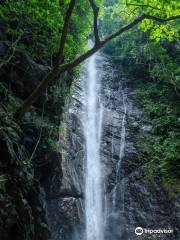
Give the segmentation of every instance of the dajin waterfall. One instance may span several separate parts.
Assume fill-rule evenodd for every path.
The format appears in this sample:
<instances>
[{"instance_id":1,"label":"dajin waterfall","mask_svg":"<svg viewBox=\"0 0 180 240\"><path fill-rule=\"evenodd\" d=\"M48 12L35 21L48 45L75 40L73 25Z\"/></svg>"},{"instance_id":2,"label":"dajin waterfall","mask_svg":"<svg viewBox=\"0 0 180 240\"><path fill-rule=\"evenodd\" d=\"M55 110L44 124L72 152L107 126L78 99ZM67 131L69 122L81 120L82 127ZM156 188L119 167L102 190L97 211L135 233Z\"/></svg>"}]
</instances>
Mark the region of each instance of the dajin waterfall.
<instances>
[{"instance_id":1,"label":"dajin waterfall","mask_svg":"<svg viewBox=\"0 0 180 240\"><path fill-rule=\"evenodd\" d=\"M179 154L180 142L179 133L180 61L179 26L180 20L180 0L127 0L0 0L0 207L0 240L180 240L180 183Z\"/></svg>"},{"instance_id":2,"label":"dajin waterfall","mask_svg":"<svg viewBox=\"0 0 180 240\"><path fill-rule=\"evenodd\" d=\"M151 192L146 180L144 173L144 166L141 157L141 152L138 146L139 142L144 135L151 134L152 125L148 120L143 118L143 110L136 106L134 99L135 93L132 87L132 81L124 74L120 68L113 63L102 52L98 52L85 61L80 78L76 80L72 88L72 92L70 100L68 103L66 143L68 147L64 156L62 163L63 174L60 192L62 198L51 201L50 209L51 217L50 221L53 231L53 240L137 240L140 238L135 233L136 227L149 228L171 228L172 222L168 225L167 216L170 216L172 208L168 204L158 175L156 176L155 191ZM150 239L145 235L141 236L142 240ZM174 236L168 239L175 240ZM163 240L170 236L164 236Z\"/></svg>"}]
</instances>

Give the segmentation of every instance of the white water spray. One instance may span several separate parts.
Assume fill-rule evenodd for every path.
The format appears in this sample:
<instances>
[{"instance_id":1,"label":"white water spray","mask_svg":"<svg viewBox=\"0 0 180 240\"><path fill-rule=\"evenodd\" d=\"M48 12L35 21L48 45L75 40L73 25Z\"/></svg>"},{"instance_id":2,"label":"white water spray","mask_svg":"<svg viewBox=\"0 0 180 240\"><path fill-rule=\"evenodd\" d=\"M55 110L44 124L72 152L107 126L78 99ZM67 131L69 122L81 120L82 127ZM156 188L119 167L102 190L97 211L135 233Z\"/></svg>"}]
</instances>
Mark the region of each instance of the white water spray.
<instances>
[{"instance_id":1,"label":"white water spray","mask_svg":"<svg viewBox=\"0 0 180 240\"><path fill-rule=\"evenodd\" d=\"M85 121L84 128L85 126L86 149L87 153L86 158L86 165L85 188L85 204L86 226L86 240L103 240L103 221L102 198L102 193L101 172L100 153L100 149L102 117L102 109L100 101L98 97L99 93L100 80L97 72L96 65L96 61L98 56L99 55L95 54L88 60L87 65L87 73L88 75L86 81L87 86L86 87L86 110Z\"/></svg>"}]
</instances>

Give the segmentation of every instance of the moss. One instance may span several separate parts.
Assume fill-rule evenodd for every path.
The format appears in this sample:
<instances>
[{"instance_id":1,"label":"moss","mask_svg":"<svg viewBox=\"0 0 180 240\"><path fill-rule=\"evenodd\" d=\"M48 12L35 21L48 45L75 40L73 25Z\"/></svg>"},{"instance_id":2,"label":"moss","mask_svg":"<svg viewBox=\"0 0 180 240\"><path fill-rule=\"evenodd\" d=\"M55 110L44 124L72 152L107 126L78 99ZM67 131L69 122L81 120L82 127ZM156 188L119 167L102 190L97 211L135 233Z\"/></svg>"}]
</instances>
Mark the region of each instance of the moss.
<instances>
[{"instance_id":1,"label":"moss","mask_svg":"<svg viewBox=\"0 0 180 240\"><path fill-rule=\"evenodd\" d=\"M155 177L158 171L159 171L159 167L158 160L154 155L153 143L152 136L151 136L147 134L143 134L138 138L137 145L139 150L141 162L142 162L143 166L145 180L146 180L150 189L153 189L155 184Z\"/></svg>"},{"instance_id":2,"label":"moss","mask_svg":"<svg viewBox=\"0 0 180 240\"><path fill-rule=\"evenodd\" d=\"M160 85L154 82L150 82L146 83L141 81L141 83L137 82L135 85L137 97L140 106L144 108L147 116L151 119L155 130L155 134L154 137L149 137L148 141L145 141L146 145L151 144L152 148L152 151L148 153L150 157L149 161L154 162L158 162L158 168L163 178L163 182L166 187L171 185L175 186L180 174L179 172L178 149L180 145L178 130L178 110L176 102L176 97L174 100L169 94L169 90L166 85ZM153 167L149 168L153 170Z\"/></svg>"}]
</instances>

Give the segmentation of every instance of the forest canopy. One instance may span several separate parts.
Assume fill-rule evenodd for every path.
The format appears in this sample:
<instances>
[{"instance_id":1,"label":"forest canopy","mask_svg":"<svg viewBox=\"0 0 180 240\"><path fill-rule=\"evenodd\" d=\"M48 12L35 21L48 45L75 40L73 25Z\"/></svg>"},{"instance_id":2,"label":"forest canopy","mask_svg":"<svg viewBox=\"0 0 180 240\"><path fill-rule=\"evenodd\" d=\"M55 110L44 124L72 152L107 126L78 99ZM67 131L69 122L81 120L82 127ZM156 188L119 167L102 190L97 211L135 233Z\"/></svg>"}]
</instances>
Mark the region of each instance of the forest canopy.
<instances>
[{"instance_id":1,"label":"forest canopy","mask_svg":"<svg viewBox=\"0 0 180 240\"><path fill-rule=\"evenodd\" d=\"M7 0L1 5L0 12L0 17L7 26L7 33L12 42L19 38L20 38L19 43L27 48L34 57L39 58L43 57L46 58L55 56L58 50L58 45L66 12L70 1L54 0L42 0L44 1L32 0L27 1L21 0L17 1ZM100 19L98 28L101 28L101 23L112 20L118 23L109 29L112 31L120 27L120 23L128 23L135 18L143 14L147 14L164 19L180 15L180 5L179 1L173 1L163 0L159 1L153 0L140 1L122 0L100 0L95 2L100 10L99 17ZM67 61L74 58L76 54L78 54L85 50L87 45L87 38L92 34L92 11L89 4L89 1L77 0L69 25L69 29L66 42L65 51L66 52L65 57ZM179 38L178 25L179 21L170 21L165 24L154 22L153 19L145 19L139 24L139 28L146 32L149 31L149 38L158 41L165 39L172 41Z\"/></svg>"},{"instance_id":2,"label":"forest canopy","mask_svg":"<svg viewBox=\"0 0 180 240\"><path fill-rule=\"evenodd\" d=\"M60 35L61 34L65 15L69 2L70 1L60 1L44 0L40 1L36 0L29 0L27 1L23 0L15 1L11 0L7 0L0 8L0 17L7 26L7 33L12 41L15 41L20 36L19 44L24 46L35 58L47 58L55 56L58 50L58 46ZM86 46L86 39L90 32L90 18L91 16L89 8L88 1L77 1L77 2L69 27L69 33L67 39L65 48L66 54L65 56L67 60L71 59Z\"/></svg>"}]
</instances>

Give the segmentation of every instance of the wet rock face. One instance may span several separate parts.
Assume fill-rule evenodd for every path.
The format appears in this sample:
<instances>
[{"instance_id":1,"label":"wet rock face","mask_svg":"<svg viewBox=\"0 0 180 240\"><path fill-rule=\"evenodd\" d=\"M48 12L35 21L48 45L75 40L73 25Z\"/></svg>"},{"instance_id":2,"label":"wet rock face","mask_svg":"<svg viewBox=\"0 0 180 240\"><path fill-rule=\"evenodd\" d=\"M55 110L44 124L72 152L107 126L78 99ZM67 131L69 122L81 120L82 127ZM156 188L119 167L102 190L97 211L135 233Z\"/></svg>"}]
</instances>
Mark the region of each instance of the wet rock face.
<instances>
[{"instance_id":1,"label":"wet rock face","mask_svg":"<svg viewBox=\"0 0 180 240\"><path fill-rule=\"evenodd\" d=\"M134 232L136 227L140 227L150 229L174 229L174 235L160 235L161 239L177 239L177 232L178 226L174 223L177 221L176 208L173 202L169 199L167 194L163 190L160 176L156 175L154 189L150 189L145 176L143 162L140 158L139 150L137 144L138 140L144 133L153 134L153 128L152 124L143 118L143 111L137 108L134 102L136 96L133 91L130 80L124 74L110 66L103 69L109 73L109 76L106 75L102 86L102 93L105 108L104 115L104 127L103 131L101 152L104 165L105 175L105 193L106 195L105 206L107 206L106 221L106 239L121 240L129 240L138 238ZM125 120L124 124L125 132L125 136L124 143L122 141L123 136L122 121L125 113ZM144 235L141 239L151 239L151 235ZM124 144L123 155L121 149L123 144ZM109 68L113 69L111 72Z\"/></svg>"},{"instance_id":2,"label":"wet rock face","mask_svg":"<svg viewBox=\"0 0 180 240\"><path fill-rule=\"evenodd\" d=\"M104 208L105 232L105 240L130 240L139 239L135 232L135 227L140 227L148 229L174 229L174 234L170 235L155 235L153 239L169 239L176 240L178 224L177 217L177 202L170 201L167 194L163 191L160 176L156 175L154 189L151 191L146 180L143 163L141 159L137 145L137 141L143 133L153 134L153 128L151 124L143 119L143 111L137 108L134 103L135 95L131 86L130 80L120 71L110 64L108 60L104 59L102 63L96 63L102 74L101 98L103 103L103 124L101 148L101 158L103 169ZM62 193L68 193L69 197L63 197L51 204L51 210L56 215L56 220L52 222L55 235L54 239L58 239L58 235L63 239L79 239L83 238L84 224L84 177L85 143L83 133L83 126L82 112L84 100L82 94L83 80L79 79L72 90L72 96L68 105L67 122L67 143L66 156L62 162L63 176L61 190ZM152 239L152 235L141 235L141 239ZM125 138L122 143L122 127L125 129ZM124 146L123 151L121 148L123 142ZM125 119L123 126L122 126L123 118Z\"/></svg>"},{"instance_id":3,"label":"wet rock face","mask_svg":"<svg viewBox=\"0 0 180 240\"><path fill-rule=\"evenodd\" d=\"M64 151L61 166L63 175L61 185L59 190L56 194L54 199L48 199L48 217L52 235L52 240L60 240L58 239L66 240L75 239L76 235L78 240L79 238L80 240L79 233L84 226L83 212L84 184L84 160L85 152L84 139L82 127L82 120L80 116L81 106L82 104L80 100L81 96L81 82L77 81L73 89L72 95L67 107L68 111L66 115L66 138L65 142L60 141L64 147Z\"/></svg>"}]
</instances>

